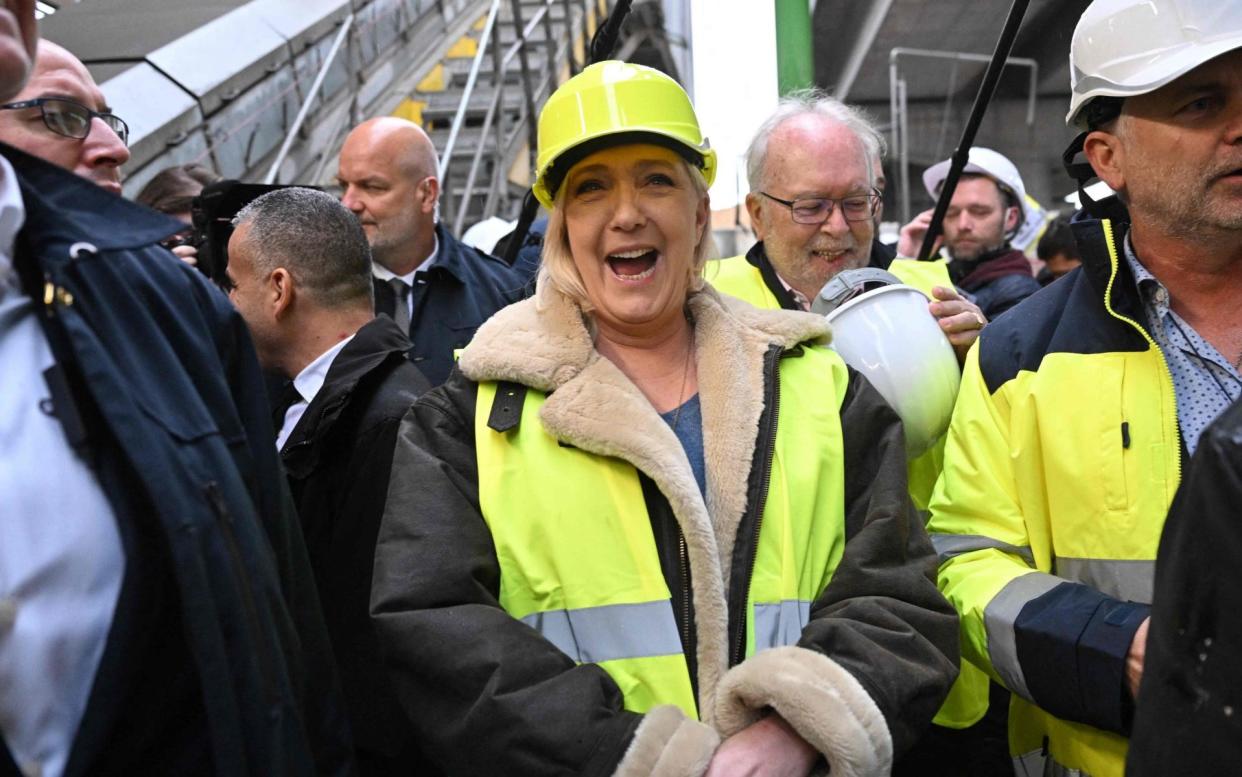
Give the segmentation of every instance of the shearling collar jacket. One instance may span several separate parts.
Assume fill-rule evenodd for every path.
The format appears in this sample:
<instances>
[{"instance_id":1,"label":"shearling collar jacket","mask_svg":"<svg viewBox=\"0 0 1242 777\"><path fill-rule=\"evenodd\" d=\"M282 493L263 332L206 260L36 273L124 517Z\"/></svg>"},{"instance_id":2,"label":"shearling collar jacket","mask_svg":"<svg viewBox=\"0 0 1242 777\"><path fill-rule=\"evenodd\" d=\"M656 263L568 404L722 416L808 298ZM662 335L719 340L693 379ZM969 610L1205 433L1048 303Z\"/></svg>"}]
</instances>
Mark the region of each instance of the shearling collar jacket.
<instances>
[{"instance_id":1,"label":"shearling collar jacket","mask_svg":"<svg viewBox=\"0 0 1242 777\"><path fill-rule=\"evenodd\" d=\"M634 384L596 350L579 306L547 287L534 298L509 307L483 325L448 382L424 397L402 424L376 560L371 607L397 690L430 754L447 773L700 775L719 741L774 708L827 757L836 775L886 774L894 752L906 748L936 710L957 670L956 620L933 584L934 555L906 495L904 446L898 418L865 380L853 373L841 409L844 451L846 549L826 590L815 603L799 645L766 650L740 662L728 649L745 588L746 521L760 512L751 508L757 443L770 409L770 389L782 352L827 343L828 329L821 317L783 311L761 311L706 289L691 295L708 490L702 498L680 443ZM575 664L535 632L507 615L497 604L500 569L479 503L474 431L477 384L483 381L511 382L548 394L538 417L547 433L585 452L625 460L657 487L643 489L650 516L671 515L686 540L690 562L694 619L694 669L701 721L687 720L677 708L659 707L643 717L624 710L624 694L600 667Z\"/></svg>"}]
</instances>

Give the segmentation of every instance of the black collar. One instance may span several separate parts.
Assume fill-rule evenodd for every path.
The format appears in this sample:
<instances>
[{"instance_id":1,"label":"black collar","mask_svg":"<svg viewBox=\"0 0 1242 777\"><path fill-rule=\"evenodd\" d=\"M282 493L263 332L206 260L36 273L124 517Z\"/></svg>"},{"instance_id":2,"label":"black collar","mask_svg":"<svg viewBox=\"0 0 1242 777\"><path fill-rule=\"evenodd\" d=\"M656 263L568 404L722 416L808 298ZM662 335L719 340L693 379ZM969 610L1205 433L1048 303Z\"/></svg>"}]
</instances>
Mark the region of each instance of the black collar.
<instances>
[{"instance_id":1,"label":"black collar","mask_svg":"<svg viewBox=\"0 0 1242 777\"><path fill-rule=\"evenodd\" d=\"M27 217L22 230L35 245L88 243L99 251L134 249L149 246L186 228L183 223L115 195L81 177L0 142L0 151L16 172Z\"/></svg>"},{"instance_id":2,"label":"black collar","mask_svg":"<svg viewBox=\"0 0 1242 777\"><path fill-rule=\"evenodd\" d=\"M311 444L326 437L344 410L352 393L367 376L389 359L403 361L411 345L407 337L389 317L381 315L376 317L359 329L354 338L340 352L332 362L322 387L308 407L282 451L282 456L290 476L299 477L313 471L318 459L317 446Z\"/></svg>"},{"instance_id":3,"label":"black collar","mask_svg":"<svg viewBox=\"0 0 1242 777\"><path fill-rule=\"evenodd\" d=\"M1130 225L1124 221L1094 219L1083 212L1072 218L1071 226L1076 242L1080 248L1082 271L1099 298L1104 301L1111 280L1112 294L1109 302L1115 312L1139 322L1145 321L1136 281L1124 254L1124 245ZM1110 257L1106 230L1111 232L1116 257Z\"/></svg>"}]
</instances>

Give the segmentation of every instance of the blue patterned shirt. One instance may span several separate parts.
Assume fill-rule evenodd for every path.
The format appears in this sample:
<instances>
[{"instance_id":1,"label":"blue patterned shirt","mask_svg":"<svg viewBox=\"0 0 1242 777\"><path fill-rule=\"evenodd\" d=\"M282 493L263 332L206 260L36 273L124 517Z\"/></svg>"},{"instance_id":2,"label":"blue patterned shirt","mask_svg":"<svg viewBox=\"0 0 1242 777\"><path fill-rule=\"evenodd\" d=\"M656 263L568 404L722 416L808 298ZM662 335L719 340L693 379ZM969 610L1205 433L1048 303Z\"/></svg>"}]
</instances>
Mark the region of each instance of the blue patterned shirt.
<instances>
[{"instance_id":1,"label":"blue patterned shirt","mask_svg":"<svg viewBox=\"0 0 1242 777\"><path fill-rule=\"evenodd\" d=\"M1165 286L1139 262L1127 234L1124 244L1125 257L1134 275L1145 313L1148 331L1160 348L1173 378L1179 425L1188 453L1194 454L1201 433L1219 414L1242 395L1242 377L1235 366L1170 308L1170 295Z\"/></svg>"}]
</instances>

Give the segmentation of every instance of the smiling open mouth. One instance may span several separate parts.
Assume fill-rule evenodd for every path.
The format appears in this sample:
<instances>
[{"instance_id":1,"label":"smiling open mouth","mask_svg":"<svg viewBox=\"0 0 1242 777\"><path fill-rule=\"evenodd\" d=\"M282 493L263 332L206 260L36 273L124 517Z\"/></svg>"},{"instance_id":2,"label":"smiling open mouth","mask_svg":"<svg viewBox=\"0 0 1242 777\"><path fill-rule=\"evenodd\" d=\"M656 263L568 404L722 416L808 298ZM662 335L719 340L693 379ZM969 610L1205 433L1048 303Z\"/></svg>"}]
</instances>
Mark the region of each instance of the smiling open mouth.
<instances>
[{"instance_id":1,"label":"smiling open mouth","mask_svg":"<svg viewBox=\"0 0 1242 777\"><path fill-rule=\"evenodd\" d=\"M654 273L659 255L657 251L652 249L636 250L607 255L606 260L613 273L622 280L631 281L643 280Z\"/></svg>"}]
</instances>

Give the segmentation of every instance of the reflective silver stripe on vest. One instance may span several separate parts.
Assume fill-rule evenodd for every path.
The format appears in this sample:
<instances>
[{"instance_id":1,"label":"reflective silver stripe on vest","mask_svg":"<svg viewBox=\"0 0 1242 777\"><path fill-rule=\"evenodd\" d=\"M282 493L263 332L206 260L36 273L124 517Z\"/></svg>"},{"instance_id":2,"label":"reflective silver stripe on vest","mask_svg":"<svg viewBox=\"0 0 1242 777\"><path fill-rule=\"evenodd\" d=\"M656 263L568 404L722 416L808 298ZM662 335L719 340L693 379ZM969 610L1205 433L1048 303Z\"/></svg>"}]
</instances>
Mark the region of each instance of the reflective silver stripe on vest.
<instances>
[{"instance_id":1,"label":"reflective silver stripe on vest","mask_svg":"<svg viewBox=\"0 0 1242 777\"><path fill-rule=\"evenodd\" d=\"M1032 699L1016 654L1015 621L1027 603L1066 581L1045 573L1033 572L1013 579L985 606L984 621L988 642L988 652L993 666L1009 690L1028 700Z\"/></svg>"},{"instance_id":2,"label":"reflective silver stripe on vest","mask_svg":"<svg viewBox=\"0 0 1242 777\"><path fill-rule=\"evenodd\" d=\"M1086 585L1116 599L1151 604L1153 596L1155 562L1151 560L1116 560L1057 557L1054 566L1057 575Z\"/></svg>"},{"instance_id":3,"label":"reflective silver stripe on vest","mask_svg":"<svg viewBox=\"0 0 1242 777\"><path fill-rule=\"evenodd\" d=\"M986 549L997 549L1009 554L1018 556L1033 567L1035 562L1031 548L1011 545L989 537L978 535L938 534L930 534L940 565L957 556L974 551Z\"/></svg>"},{"instance_id":4,"label":"reflective silver stripe on vest","mask_svg":"<svg viewBox=\"0 0 1242 777\"><path fill-rule=\"evenodd\" d=\"M1057 762L1052 757L1045 755L1040 749L1013 758L1015 777L1091 777L1087 772L1067 767Z\"/></svg>"},{"instance_id":5,"label":"reflective silver stripe on vest","mask_svg":"<svg viewBox=\"0 0 1242 777\"><path fill-rule=\"evenodd\" d=\"M683 649L670 600L662 600L648 603L608 605L570 610L556 610L529 614L520 620L536 630L577 663L596 663L611 660L682 654Z\"/></svg>"},{"instance_id":6,"label":"reflective silver stripe on vest","mask_svg":"<svg viewBox=\"0 0 1242 777\"><path fill-rule=\"evenodd\" d=\"M796 644L800 638L805 625L809 622L810 602L799 600L785 600L778 603L761 603L753 605L754 617L753 625L755 652L771 648Z\"/></svg>"},{"instance_id":7,"label":"reflective silver stripe on vest","mask_svg":"<svg viewBox=\"0 0 1242 777\"><path fill-rule=\"evenodd\" d=\"M1043 777L1046 759L1042 750L1036 750L1017 756L1013 756L1014 771L1015 777Z\"/></svg>"}]
</instances>

